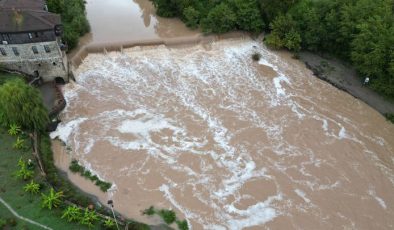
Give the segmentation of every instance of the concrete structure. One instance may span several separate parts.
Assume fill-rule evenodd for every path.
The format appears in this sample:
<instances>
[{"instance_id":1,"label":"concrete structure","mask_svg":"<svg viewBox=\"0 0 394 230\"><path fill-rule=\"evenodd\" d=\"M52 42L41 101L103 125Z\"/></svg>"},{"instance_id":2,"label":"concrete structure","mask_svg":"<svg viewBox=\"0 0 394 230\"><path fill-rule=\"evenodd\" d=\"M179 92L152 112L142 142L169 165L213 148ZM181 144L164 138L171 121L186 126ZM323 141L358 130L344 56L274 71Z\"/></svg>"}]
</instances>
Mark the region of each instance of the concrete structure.
<instances>
[{"instance_id":1,"label":"concrete structure","mask_svg":"<svg viewBox=\"0 0 394 230\"><path fill-rule=\"evenodd\" d=\"M0 0L0 66L6 69L21 72L34 77L39 77L45 82L54 80L68 82L68 62L65 53L65 46L61 43L62 27L59 15L48 12L44 0Z\"/></svg>"}]
</instances>

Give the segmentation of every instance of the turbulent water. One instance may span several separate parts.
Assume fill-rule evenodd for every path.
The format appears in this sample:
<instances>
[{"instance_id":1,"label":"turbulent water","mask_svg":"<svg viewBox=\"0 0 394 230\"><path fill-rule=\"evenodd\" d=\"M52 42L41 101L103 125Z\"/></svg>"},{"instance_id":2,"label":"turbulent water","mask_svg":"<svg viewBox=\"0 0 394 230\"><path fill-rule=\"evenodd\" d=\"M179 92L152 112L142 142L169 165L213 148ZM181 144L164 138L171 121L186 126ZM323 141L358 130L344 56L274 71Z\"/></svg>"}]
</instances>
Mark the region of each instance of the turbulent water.
<instances>
[{"instance_id":1,"label":"turbulent water","mask_svg":"<svg viewBox=\"0 0 394 230\"><path fill-rule=\"evenodd\" d=\"M70 154L105 180L114 184L108 196L114 199L116 209L126 216L141 219L139 211L152 205L174 209L180 218L186 218L193 229L241 229L246 228L265 229L394 229L394 126L365 104L313 76L300 62L291 58L289 54L269 52L261 43L248 39L234 39L182 48L154 47L138 47L126 50L122 53L90 54L76 71L76 82L67 85L63 88L68 105L61 115L63 121L51 137L57 136L69 146ZM258 51L263 57L259 62L253 62L251 55Z\"/></svg>"}]
</instances>

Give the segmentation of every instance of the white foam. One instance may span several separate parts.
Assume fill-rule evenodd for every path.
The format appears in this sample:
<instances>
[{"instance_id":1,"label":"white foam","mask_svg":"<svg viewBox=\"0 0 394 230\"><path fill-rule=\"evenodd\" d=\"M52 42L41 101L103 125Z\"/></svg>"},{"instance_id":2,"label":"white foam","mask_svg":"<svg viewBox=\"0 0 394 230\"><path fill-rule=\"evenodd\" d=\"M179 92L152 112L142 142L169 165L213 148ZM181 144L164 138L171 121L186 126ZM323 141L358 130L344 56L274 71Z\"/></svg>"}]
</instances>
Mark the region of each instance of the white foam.
<instances>
[{"instance_id":1,"label":"white foam","mask_svg":"<svg viewBox=\"0 0 394 230\"><path fill-rule=\"evenodd\" d=\"M77 118L77 119L70 121L65 124L64 123L60 123L55 131L50 133L51 140L52 139L58 138L61 140L65 143L68 143L68 140L72 132L76 132L75 131L81 123L82 123L89 119L87 118Z\"/></svg>"},{"instance_id":2,"label":"white foam","mask_svg":"<svg viewBox=\"0 0 394 230\"><path fill-rule=\"evenodd\" d=\"M368 194L372 196L378 203L383 209L387 209L387 207L385 201L381 198L377 196L375 190L371 189L368 192Z\"/></svg>"},{"instance_id":3,"label":"white foam","mask_svg":"<svg viewBox=\"0 0 394 230\"><path fill-rule=\"evenodd\" d=\"M230 213L238 214L236 216L228 220L227 228L236 230L258 225L261 225L270 221L271 221L279 215L279 212L273 208L271 206L274 201L282 200L282 197L279 193L278 195L269 197L266 201L257 203L257 204L250 206L245 210L241 210L235 207L233 204L226 206L226 210Z\"/></svg>"},{"instance_id":4,"label":"white foam","mask_svg":"<svg viewBox=\"0 0 394 230\"><path fill-rule=\"evenodd\" d=\"M347 137L346 133L346 129L343 127L341 127L340 132L339 130L338 137L339 139L343 139Z\"/></svg>"},{"instance_id":5,"label":"white foam","mask_svg":"<svg viewBox=\"0 0 394 230\"><path fill-rule=\"evenodd\" d=\"M286 76L282 75L279 76L274 78L273 81L278 96L284 96L286 95L285 90L282 86L281 83L284 82L288 84L289 85L290 85L290 81L289 80Z\"/></svg>"},{"instance_id":6,"label":"white foam","mask_svg":"<svg viewBox=\"0 0 394 230\"><path fill-rule=\"evenodd\" d=\"M305 192L303 192L303 191L299 189L296 189L294 190L296 194L302 198L306 203L310 203L311 202L310 199L307 198Z\"/></svg>"}]
</instances>

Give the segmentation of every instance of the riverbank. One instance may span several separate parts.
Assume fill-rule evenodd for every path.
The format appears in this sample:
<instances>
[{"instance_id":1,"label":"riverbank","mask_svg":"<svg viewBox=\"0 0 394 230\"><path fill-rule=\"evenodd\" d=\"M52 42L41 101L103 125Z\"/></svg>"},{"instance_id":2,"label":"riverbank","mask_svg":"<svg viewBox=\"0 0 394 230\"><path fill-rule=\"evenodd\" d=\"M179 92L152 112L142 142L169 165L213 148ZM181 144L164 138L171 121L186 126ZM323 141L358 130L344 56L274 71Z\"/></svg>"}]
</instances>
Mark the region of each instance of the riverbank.
<instances>
[{"instance_id":1,"label":"riverbank","mask_svg":"<svg viewBox=\"0 0 394 230\"><path fill-rule=\"evenodd\" d=\"M345 64L339 60L327 58L308 52L300 52L300 60L304 62L308 68L312 70L315 76L348 93L358 99L364 102L376 110L383 115L388 114L394 114L394 103L385 98L366 86L363 85L363 79L360 78L354 68Z\"/></svg>"}]
</instances>

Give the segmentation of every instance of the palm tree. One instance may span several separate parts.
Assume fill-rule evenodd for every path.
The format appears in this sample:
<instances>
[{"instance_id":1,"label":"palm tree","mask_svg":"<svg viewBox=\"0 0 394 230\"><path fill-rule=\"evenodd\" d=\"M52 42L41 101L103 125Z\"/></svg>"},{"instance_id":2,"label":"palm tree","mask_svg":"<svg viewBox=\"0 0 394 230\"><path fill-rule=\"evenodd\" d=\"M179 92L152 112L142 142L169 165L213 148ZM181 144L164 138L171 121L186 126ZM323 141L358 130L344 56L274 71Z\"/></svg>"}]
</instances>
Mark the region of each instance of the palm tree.
<instances>
[{"instance_id":1,"label":"palm tree","mask_svg":"<svg viewBox=\"0 0 394 230\"><path fill-rule=\"evenodd\" d=\"M82 213L80 208L74 205L70 206L69 206L65 209L61 218L66 218L68 222L77 221L79 221L82 217Z\"/></svg>"},{"instance_id":2,"label":"palm tree","mask_svg":"<svg viewBox=\"0 0 394 230\"><path fill-rule=\"evenodd\" d=\"M18 135L21 131L21 127L19 125L12 123L14 124L11 124L8 131L9 135L14 136Z\"/></svg>"},{"instance_id":3,"label":"palm tree","mask_svg":"<svg viewBox=\"0 0 394 230\"><path fill-rule=\"evenodd\" d=\"M18 149L23 149L25 146L24 141L25 140L19 137L17 137L17 139L14 144L13 147L13 148Z\"/></svg>"},{"instance_id":4,"label":"palm tree","mask_svg":"<svg viewBox=\"0 0 394 230\"><path fill-rule=\"evenodd\" d=\"M16 172L16 177L25 180L27 180L33 177L33 171L28 169L26 164L21 157L18 162L18 166L21 168Z\"/></svg>"},{"instance_id":5,"label":"palm tree","mask_svg":"<svg viewBox=\"0 0 394 230\"><path fill-rule=\"evenodd\" d=\"M98 220L98 217L93 209L93 211L90 211L87 207L84 212L84 214L80 221L81 224L86 225L90 228L94 226L94 222Z\"/></svg>"},{"instance_id":6,"label":"palm tree","mask_svg":"<svg viewBox=\"0 0 394 230\"><path fill-rule=\"evenodd\" d=\"M48 195L42 194L42 207L45 207L51 210L54 206L56 208L61 204L61 200L63 196L64 196L62 191L57 192L56 193L52 187Z\"/></svg>"},{"instance_id":7,"label":"palm tree","mask_svg":"<svg viewBox=\"0 0 394 230\"><path fill-rule=\"evenodd\" d=\"M36 183L32 180L30 183L26 184L23 188L25 192L28 192L32 194L38 194L38 193L40 189L40 185L37 183Z\"/></svg>"}]
</instances>

